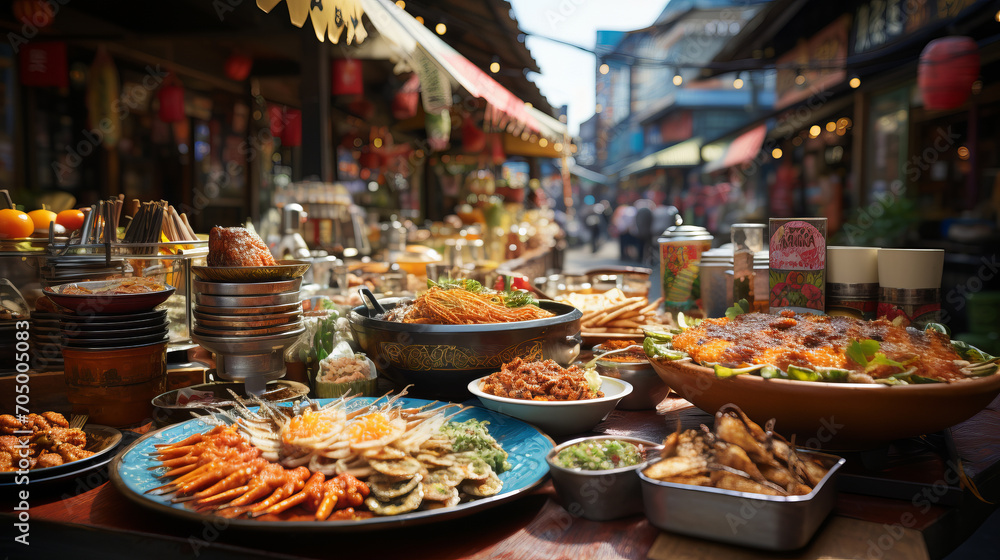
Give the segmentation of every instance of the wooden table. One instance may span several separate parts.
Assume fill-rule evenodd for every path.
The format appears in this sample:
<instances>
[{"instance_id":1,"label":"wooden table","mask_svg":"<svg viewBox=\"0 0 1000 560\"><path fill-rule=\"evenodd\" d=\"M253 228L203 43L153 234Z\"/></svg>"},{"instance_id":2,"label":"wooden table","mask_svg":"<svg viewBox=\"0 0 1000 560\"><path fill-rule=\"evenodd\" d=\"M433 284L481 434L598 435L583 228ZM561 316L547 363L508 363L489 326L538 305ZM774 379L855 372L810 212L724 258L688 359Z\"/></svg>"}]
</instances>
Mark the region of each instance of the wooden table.
<instances>
[{"instance_id":1,"label":"wooden table","mask_svg":"<svg viewBox=\"0 0 1000 560\"><path fill-rule=\"evenodd\" d=\"M198 558L360 558L364 557L426 559L475 558L692 558L772 558L776 555L660 532L640 514L609 522L595 522L573 517L560 506L550 481L512 502L462 518L426 525L360 533L299 534L249 531L227 526L224 519L208 518L199 523L162 515L134 504L108 483L104 472L59 487L30 489L29 548L11 542L7 528L0 550L12 550L14 558L52 558L67 554L90 556L99 551L103 558L172 558L196 554ZM897 497L888 499L841 490L834 512L805 549L780 556L784 558L941 558L965 540L995 508L960 487L949 462L945 436L938 435L922 440L909 440L879 457L885 465L881 472L865 472L859 458L848 457L848 465L855 464L845 482L864 491L892 488ZM950 430L950 438L965 471L985 498L997 504L1000 495L1000 398L976 416ZM710 416L692 407L658 414L654 411L615 411L595 432L660 440L679 424L685 428L711 422ZM0 497L0 524L13 525L14 494L6 491ZM902 486L898 489L884 482L891 480Z\"/></svg>"}]
</instances>

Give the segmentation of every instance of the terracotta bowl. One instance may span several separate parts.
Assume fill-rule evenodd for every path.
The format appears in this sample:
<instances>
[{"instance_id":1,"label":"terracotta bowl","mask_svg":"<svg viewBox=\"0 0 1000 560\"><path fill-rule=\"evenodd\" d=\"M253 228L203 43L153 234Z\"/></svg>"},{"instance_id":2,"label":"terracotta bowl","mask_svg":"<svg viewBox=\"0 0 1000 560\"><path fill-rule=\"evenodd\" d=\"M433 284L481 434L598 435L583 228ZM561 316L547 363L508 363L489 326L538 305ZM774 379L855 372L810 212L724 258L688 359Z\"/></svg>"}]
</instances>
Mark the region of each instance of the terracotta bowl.
<instances>
[{"instance_id":1,"label":"terracotta bowl","mask_svg":"<svg viewBox=\"0 0 1000 560\"><path fill-rule=\"evenodd\" d=\"M712 414L727 403L736 403L753 421L763 424L773 418L776 422L773 430L789 437L795 433L797 446L825 450L864 450L883 446L894 440L940 431L968 419L989 405L1000 393L1000 374L958 383L894 386L767 379L756 376L744 375L723 379L717 378L712 369L683 361L679 362L654 358L650 360L660 378L681 396L702 410Z\"/></svg>"}]
</instances>

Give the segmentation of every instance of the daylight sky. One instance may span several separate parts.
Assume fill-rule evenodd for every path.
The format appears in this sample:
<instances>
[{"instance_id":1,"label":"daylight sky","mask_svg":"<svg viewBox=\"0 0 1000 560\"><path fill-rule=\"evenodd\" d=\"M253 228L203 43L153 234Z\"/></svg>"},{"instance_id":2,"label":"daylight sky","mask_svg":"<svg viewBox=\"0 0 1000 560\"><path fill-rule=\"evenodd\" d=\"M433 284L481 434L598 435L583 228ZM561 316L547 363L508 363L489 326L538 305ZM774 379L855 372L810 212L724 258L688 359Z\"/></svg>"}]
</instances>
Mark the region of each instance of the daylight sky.
<instances>
[{"instance_id":1,"label":"daylight sky","mask_svg":"<svg viewBox=\"0 0 1000 560\"><path fill-rule=\"evenodd\" d=\"M568 124L571 134L577 134L579 123L593 116L595 105L595 83L596 59L593 54L544 39L541 35L594 49L597 30L632 30L650 26L663 9L668 0L510 0L520 27L528 36L526 44L541 69L541 75L528 75L554 107L568 104Z\"/></svg>"}]
</instances>

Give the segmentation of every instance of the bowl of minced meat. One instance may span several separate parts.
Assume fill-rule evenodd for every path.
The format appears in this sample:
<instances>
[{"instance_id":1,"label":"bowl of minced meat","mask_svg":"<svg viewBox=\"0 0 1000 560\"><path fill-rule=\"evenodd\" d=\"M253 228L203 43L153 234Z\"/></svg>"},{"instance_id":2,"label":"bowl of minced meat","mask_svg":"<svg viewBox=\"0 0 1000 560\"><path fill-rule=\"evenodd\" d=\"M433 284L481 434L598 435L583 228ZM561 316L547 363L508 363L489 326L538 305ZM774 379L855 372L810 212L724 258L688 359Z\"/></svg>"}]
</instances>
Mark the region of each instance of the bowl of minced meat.
<instances>
[{"instance_id":1,"label":"bowl of minced meat","mask_svg":"<svg viewBox=\"0 0 1000 560\"><path fill-rule=\"evenodd\" d=\"M376 370L372 361L363 354L359 353L352 356L328 357L320 361L316 377L316 395L321 398L336 398L348 393L358 396L374 396L377 386Z\"/></svg>"}]
</instances>

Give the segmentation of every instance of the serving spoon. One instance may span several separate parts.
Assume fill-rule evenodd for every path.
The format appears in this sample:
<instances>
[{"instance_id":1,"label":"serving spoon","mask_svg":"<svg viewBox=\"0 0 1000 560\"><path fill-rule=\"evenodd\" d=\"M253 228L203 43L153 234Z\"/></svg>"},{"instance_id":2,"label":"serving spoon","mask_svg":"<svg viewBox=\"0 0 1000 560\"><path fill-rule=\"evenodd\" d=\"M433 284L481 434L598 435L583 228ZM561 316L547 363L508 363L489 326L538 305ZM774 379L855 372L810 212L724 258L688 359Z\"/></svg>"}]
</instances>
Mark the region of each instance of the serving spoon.
<instances>
[{"instance_id":1,"label":"serving spoon","mask_svg":"<svg viewBox=\"0 0 1000 560\"><path fill-rule=\"evenodd\" d=\"M377 300L373 293L366 287L360 287L358 292L364 304L369 311L369 316L373 318L378 315L384 315L386 311Z\"/></svg>"}]
</instances>

